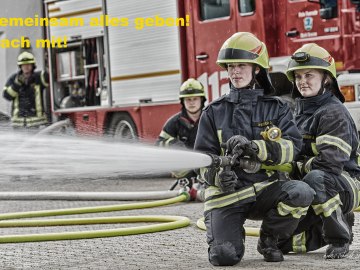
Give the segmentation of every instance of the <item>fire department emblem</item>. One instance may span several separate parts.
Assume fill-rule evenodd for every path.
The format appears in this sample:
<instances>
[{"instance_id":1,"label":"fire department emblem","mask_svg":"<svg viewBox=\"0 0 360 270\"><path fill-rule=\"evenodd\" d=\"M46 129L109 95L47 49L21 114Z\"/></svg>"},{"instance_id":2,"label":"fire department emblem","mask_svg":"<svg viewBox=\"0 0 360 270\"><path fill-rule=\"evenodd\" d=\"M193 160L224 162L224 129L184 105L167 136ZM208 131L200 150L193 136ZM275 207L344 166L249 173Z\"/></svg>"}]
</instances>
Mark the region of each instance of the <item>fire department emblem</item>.
<instances>
[{"instance_id":1,"label":"fire department emblem","mask_svg":"<svg viewBox=\"0 0 360 270\"><path fill-rule=\"evenodd\" d=\"M312 30L313 26L313 18L311 17L305 17L303 20L304 25L304 29L307 31L308 31Z\"/></svg>"}]
</instances>

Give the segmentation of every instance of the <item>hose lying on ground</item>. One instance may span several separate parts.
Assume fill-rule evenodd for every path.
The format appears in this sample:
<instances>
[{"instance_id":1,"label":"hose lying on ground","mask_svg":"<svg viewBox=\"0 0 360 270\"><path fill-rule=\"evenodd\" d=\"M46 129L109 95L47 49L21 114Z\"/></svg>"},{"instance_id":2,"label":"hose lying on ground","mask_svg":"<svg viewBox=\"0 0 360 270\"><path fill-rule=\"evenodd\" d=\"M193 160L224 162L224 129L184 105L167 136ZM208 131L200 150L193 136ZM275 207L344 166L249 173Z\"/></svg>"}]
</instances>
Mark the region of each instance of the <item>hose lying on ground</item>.
<instances>
[{"instance_id":1,"label":"hose lying on ground","mask_svg":"<svg viewBox=\"0 0 360 270\"><path fill-rule=\"evenodd\" d=\"M91 207L75 208L51 210L35 211L0 214L0 227L46 226L71 225L101 224L108 223L133 222L167 222L163 224L150 225L135 227L101 230L74 232L46 233L42 234L6 235L0 235L0 243L30 242L43 241L69 240L78 239L121 236L128 235L157 232L185 227L189 225L190 221L188 218L179 216L132 216L110 217L67 219L45 220L28 220L4 221L8 219L14 219L38 217L94 213L138 209L162 206L184 201L188 200L188 195L184 193L176 197L168 199L149 202L115 205Z\"/></svg>"},{"instance_id":2,"label":"hose lying on ground","mask_svg":"<svg viewBox=\"0 0 360 270\"><path fill-rule=\"evenodd\" d=\"M135 192L47 192L0 192L0 200L74 200L79 201L83 200L90 201L94 201L99 200L104 201L109 200L114 201L118 200L122 201L137 200L156 200L172 198L177 196L180 192L173 190L175 191L157 191Z\"/></svg>"}]
</instances>

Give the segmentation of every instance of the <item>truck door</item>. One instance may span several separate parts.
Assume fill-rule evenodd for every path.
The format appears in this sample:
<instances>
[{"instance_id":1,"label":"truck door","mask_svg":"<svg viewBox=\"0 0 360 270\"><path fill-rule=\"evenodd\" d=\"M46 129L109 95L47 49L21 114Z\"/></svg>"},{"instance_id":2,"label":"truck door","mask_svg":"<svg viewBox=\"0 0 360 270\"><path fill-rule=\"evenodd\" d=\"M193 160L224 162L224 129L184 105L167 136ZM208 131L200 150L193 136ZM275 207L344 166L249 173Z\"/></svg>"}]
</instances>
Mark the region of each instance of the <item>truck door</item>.
<instances>
[{"instance_id":1,"label":"truck door","mask_svg":"<svg viewBox=\"0 0 360 270\"><path fill-rule=\"evenodd\" d=\"M189 51L190 53L194 53L195 63L194 72L190 72L189 76L197 77L204 85L207 91L208 96L208 100L213 100L222 95L224 91L228 91L228 86L220 88L219 80L227 78L227 72L220 69L216 62L219 50L226 39L236 32L236 20L233 6L236 2L232 0L196 0L194 1L186 1L186 3L194 6L186 9L191 11L190 15L192 20L194 47L193 52Z\"/></svg>"},{"instance_id":2,"label":"truck door","mask_svg":"<svg viewBox=\"0 0 360 270\"><path fill-rule=\"evenodd\" d=\"M289 55L306 43L314 42L327 49L337 62L342 61L344 52L342 51L340 16L341 12L341 1L333 0L320 0L317 2L310 2L307 0L291 0L285 1L287 10L285 35L287 36L285 47L285 53Z\"/></svg>"}]
</instances>

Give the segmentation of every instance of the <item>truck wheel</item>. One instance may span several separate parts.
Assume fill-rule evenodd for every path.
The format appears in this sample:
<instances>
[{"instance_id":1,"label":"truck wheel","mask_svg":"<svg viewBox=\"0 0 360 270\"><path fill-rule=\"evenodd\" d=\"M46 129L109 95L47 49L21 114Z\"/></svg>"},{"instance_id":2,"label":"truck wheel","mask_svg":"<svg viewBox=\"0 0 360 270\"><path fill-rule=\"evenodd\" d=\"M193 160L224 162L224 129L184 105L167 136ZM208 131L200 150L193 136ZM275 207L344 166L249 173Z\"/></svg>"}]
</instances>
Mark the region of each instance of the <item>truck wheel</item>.
<instances>
[{"instance_id":1,"label":"truck wheel","mask_svg":"<svg viewBox=\"0 0 360 270\"><path fill-rule=\"evenodd\" d=\"M134 122L129 115L122 113L118 113L120 114L114 114L109 125L109 127L108 134L112 137L117 140L137 140L137 132L136 127Z\"/></svg>"}]
</instances>

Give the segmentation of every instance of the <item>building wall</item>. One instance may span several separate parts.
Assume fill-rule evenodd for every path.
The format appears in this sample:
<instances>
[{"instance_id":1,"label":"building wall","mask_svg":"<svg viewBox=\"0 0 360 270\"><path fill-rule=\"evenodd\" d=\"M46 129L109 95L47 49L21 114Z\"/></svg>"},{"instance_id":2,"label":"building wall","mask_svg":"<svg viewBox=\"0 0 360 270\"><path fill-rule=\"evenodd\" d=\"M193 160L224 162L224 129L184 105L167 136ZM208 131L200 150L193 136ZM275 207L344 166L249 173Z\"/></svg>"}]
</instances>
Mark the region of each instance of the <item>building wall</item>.
<instances>
[{"instance_id":1,"label":"building wall","mask_svg":"<svg viewBox=\"0 0 360 270\"><path fill-rule=\"evenodd\" d=\"M23 17L34 17L36 13L41 17L43 16L42 11L42 4L43 0L1 0L0 18ZM43 38L43 29L40 27L2 27L0 24L0 39L20 39L21 36L29 37L32 44L32 51L36 57L37 69L42 69L44 65L44 50L35 47L35 40ZM0 111L7 113L9 113L10 105L2 96L2 90L7 79L10 75L18 70L17 63L17 57L21 49L11 48L0 48L0 87L1 91L0 104Z\"/></svg>"}]
</instances>

